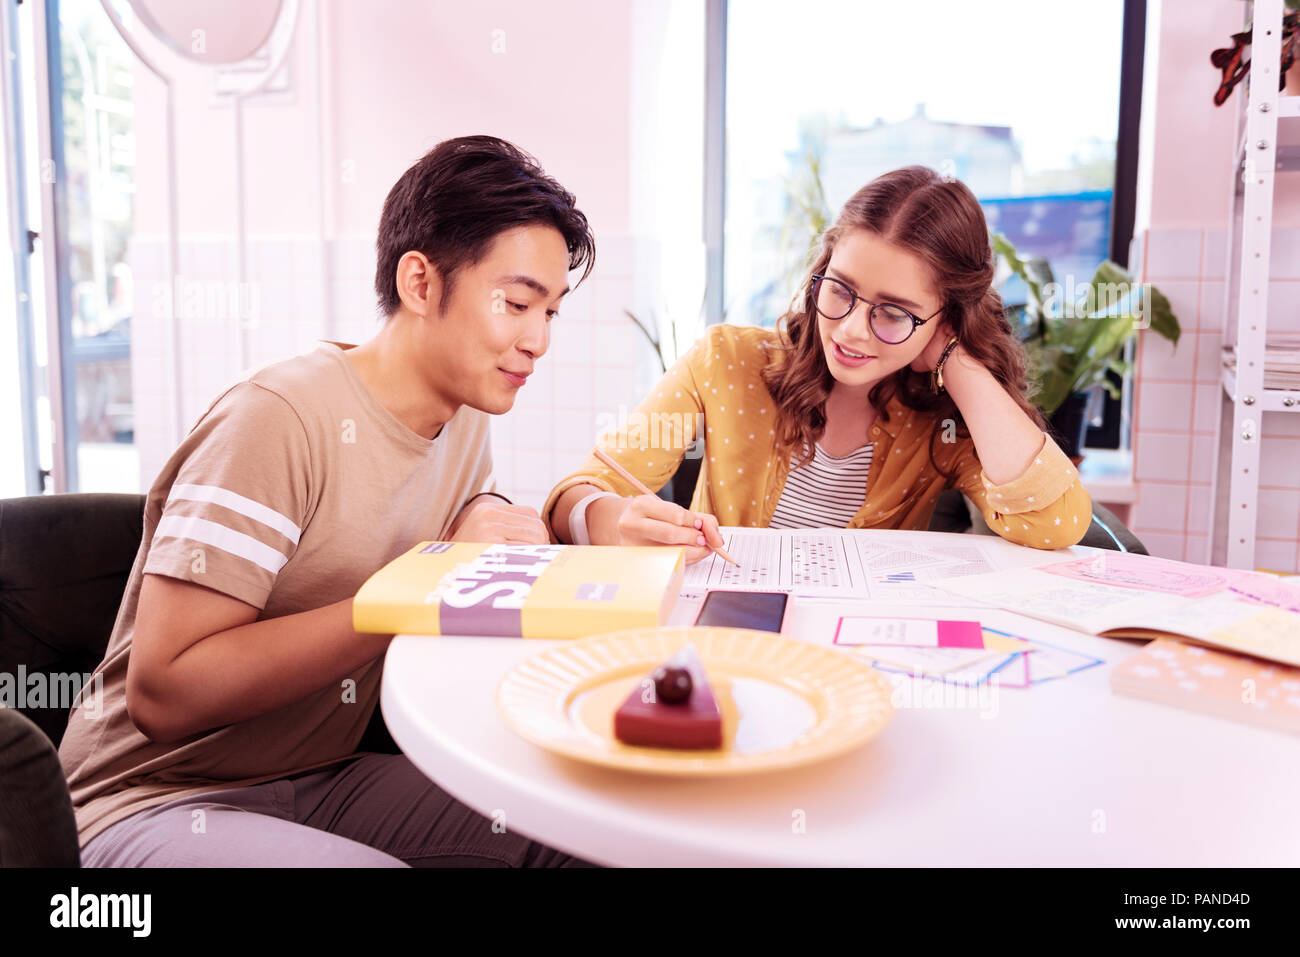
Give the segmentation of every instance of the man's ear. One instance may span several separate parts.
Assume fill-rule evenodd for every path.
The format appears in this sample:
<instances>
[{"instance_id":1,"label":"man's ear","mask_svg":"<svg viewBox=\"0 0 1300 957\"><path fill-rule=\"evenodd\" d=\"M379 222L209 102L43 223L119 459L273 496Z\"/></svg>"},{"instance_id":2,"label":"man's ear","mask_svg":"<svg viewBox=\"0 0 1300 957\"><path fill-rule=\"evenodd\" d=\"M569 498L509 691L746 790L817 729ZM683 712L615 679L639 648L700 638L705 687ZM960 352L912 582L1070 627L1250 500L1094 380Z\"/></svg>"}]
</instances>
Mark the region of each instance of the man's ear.
<instances>
[{"instance_id":1,"label":"man's ear","mask_svg":"<svg viewBox=\"0 0 1300 957\"><path fill-rule=\"evenodd\" d=\"M436 316L440 311L439 306L441 299L443 284L437 269L422 253L413 250L405 253L399 261L396 273L396 289L403 305L413 314L423 317Z\"/></svg>"}]
</instances>

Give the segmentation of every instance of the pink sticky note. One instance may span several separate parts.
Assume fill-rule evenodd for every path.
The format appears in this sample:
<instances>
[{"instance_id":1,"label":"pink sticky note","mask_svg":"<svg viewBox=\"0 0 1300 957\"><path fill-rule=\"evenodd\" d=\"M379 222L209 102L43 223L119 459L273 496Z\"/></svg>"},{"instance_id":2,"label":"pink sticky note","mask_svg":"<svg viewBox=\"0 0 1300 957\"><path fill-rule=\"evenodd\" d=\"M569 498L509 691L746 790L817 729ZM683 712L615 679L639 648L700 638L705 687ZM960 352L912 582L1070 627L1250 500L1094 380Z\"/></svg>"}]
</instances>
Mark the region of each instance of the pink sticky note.
<instances>
[{"instance_id":1,"label":"pink sticky note","mask_svg":"<svg viewBox=\"0 0 1300 957\"><path fill-rule=\"evenodd\" d=\"M979 622L956 620L939 620L937 624L938 640L938 647L979 649L984 647L983 631Z\"/></svg>"},{"instance_id":2,"label":"pink sticky note","mask_svg":"<svg viewBox=\"0 0 1300 957\"><path fill-rule=\"evenodd\" d=\"M981 649L985 647L982 628L979 622L970 621L860 616L847 616L840 619L833 643L844 645L872 645L906 647Z\"/></svg>"}]
</instances>

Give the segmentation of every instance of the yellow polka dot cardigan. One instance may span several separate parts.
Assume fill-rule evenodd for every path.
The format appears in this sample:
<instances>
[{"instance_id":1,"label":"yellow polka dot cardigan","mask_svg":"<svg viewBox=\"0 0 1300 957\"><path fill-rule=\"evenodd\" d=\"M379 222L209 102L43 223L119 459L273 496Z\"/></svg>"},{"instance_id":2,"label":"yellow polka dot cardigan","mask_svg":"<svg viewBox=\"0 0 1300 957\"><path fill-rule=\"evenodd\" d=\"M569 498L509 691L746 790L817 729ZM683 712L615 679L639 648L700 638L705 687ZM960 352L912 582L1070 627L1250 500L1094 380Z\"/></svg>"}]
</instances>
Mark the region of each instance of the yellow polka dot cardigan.
<instances>
[{"instance_id":1,"label":"yellow polka dot cardigan","mask_svg":"<svg viewBox=\"0 0 1300 957\"><path fill-rule=\"evenodd\" d=\"M775 448L776 405L759 375L769 360L766 346L776 340L771 330L722 324L713 327L679 360L638 408L598 440L601 448L651 489L661 489L676 470L698 429L705 429L705 457L690 508L715 515L722 525L767 527L780 499L791 462ZM1091 521L1091 499L1072 463L1046 433L1042 449L1020 478L994 485L984 474L971 438L935 444L935 460L957 478L955 485L979 507L991 529L1008 541L1041 549L1073 546L1083 537ZM863 504L847 527L851 528L927 529L938 497L948 484L930 462L928 447L937 416L907 408L895 397L887 403L888 422L881 415L869 430L874 450ZM584 483L628 497L637 491L592 455L551 491L541 513L549 523L556 500L570 487Z\"/></svg>"}]
</instances>

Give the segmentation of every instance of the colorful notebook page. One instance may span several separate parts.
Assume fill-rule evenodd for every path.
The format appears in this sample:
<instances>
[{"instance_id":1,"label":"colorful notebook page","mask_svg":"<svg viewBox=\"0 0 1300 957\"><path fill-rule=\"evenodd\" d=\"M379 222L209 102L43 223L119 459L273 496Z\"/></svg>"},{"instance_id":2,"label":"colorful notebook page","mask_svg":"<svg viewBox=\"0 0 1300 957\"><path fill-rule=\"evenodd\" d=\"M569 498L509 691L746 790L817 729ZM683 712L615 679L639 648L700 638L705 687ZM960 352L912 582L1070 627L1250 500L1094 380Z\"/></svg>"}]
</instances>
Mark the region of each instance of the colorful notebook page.
<instances>
[{"instance_id":1,"label":"colorful notebook page","mask_svg":"<svg viewBox=\"0 0 1300 957\"><path fill-rule=\"evenodd\" d=\"M840 645L858 645L965 649L985 649L993 651L1012 652L1029 650L1029 642L1011 635L982 627L978 622L970 621L899 617L846 616L839 618L833 642Z\"/></svg>"},{"instance_id":2,"label":"colorful notebook page","mask_svg":"<svg viewBox=\"0 0 1300 957\"><path fill-rule=\"evenodd\" d=\"M1017 683L1016 679L1010 676L1002 682L1004 687L1023 687L1067 676L1102 663L1102 659L1055 646L1040 641L1027 639L994 629L984 627L986 645L996 638L1015 643L1027 652L1020 656L1024 661L1008 664L1008 670L1017 676L1023 668L1024 685Z\"/></svg>"},{"instance_id":3,"label":"colorful notebook page","mask_svg":"<svg viewBox=\"0 0 1300 957\"><path fill-rule=\"evenodd\" d=\"M833 643L845 645L883 645L904 647L982 649L986 647L979 622L970 621L901 617L850 616L839 619Z\"/></svg>"},{"instance_id":4,"label":"colorful notebook page","mask_svg":"<svg viewBox=\"0 0 1300 957\"><path fill-rule=\"evenodd\" d=\"M974 662L943 671L928 670L923 667L908 667L881 659L872 660L873 666L882 671L938 681L966 687L974 687L990 683L993 676L1001 673L1003 669L1012 664L1014 659L1024 655L991 656L982 662ZM867 650L865 645L854 649L857 654ZM1007 686L1014 687L1014 683Z\"/></svg>"},{"instance_id":5,"label":"colorful notebook page","mask_svg":"<svg viewBox=\"0 0 1300 957\"><path fill-rule=\"evenodd\" d=\"M1300 669L1161 637L1116 666L1111 673L1111 686L1116 692L1175 707L1300 734Z\"/></svg>"},{"instance_id":6,"label":"colorful notebook page","mask_svg":"<svg viewBox=\"0 0 1300 957\"><path fill-rule=\"evenodd\" d=\"M988 628L982 627L984 647L994 650L1009 652L1026 652L1032 649L1032 643L1023 638Z\"/></svg>"},{"instance_id":7,"label":"colorful notebook page","mask_svg":"<svg viewBox=\"0 0 1300 957\"><path fill-rule=\"evenodd\" d=\"M1014 666L1017 659L1022 659L1026 656L1022 654L1012 654L993 659L991 663L987 662L954 671L945 676L948 680L954 680L972 685L996 683L999 687L1022 687L1017 684ZM1004 685L1004 678L1008 678ZM1009 669L1012 673L1007 675Z\"/></svg>"},{"instance_id":8,"label":"colorful notebook page","mask_svg":"<svg viewBox=\"0 0 1300 957\"><path fill-rule=\"evenodd\" d=\"M977 681L1006 659L1003 647L986 647L978 623L970 622L898 617L845 616L838 619L833 643L870 660L878 667L917 676L958 676L960 682Z\"/></svg>"},{"instance_id":9,"label":"colorful notebook page","mask_svg":"<svg viewBox=\"0 0 1300 957\"><path fill-rule=\"evenodd\" d=\"M1036 684L1069 676L1103 663L1102 659L1055 646L1039 641L1031 641L1033 648L1028 654L1028 675L1031 684Z\"/></svg>"},{"instance_id":10,"label":"colorful notebook page","mask_svg":"<svg viewBox=\"0 0 1300 957\"><path fill-rule=\"evenodd\" d=\"M1229 587L1230 591L1251 602L1276 607L1286 611L1300 613L1300 585L1274 576L1238 570L1226 570L1230 572Z\"/></svg>"},{"instance_id":11,"label":"colorful notebook page","mask_svg":"<svg viewBox=\"0 0 1300 957\"><path fill-rule=\"evenodd\" d=\"M881 670L973 686L989 681L996 673L999 686L1017 689L1064 677L1103 662L1099 658L968 622L890 617L846 616L839 618L833 643L866 658ZM939 645L949 634L946 625L974 626L979 630L978 644L966 627L957 632L952 645Z\"/></svg>"},{"instance_id":12,"label":"colorful notebook page","mask_svg":"<svg viewBox=\"0 0 1300 957\"><path fill-rule=\"evenodd\" d=\"M1031 684L1029 672L1029 663L1030 655L1026 653L1018 653L1012 655L997 669L989 675L990 682L995 679L1000 687L1009 688L1028 688Z\"/></svg>"},{"instance_id":13,"label":"colorful notebook page","mask_svg":"<svg viewBox=\"0 0 1300 957\"><path fill-rule=\"evenodd\" d=\"M1039 571L1083 581L1192 598L1204 597L1223 590L1230 585L1229 575L1221 569L1147 556L1138 556L1128 553L1108 552L1090 558L1038 566Z\"/></svg>"},{"instance_id":14,"label":"colorful notebook page","mask_svg":"<svg viewBox=\"0 0 1300 957\"><path fill-rule=\"evenodd\" d=\"M987 649L944 649L881 645L850 645L845 647L853 653L874 663L883 662L910 673L940 675L971 668L983 664L987 671L995 666L994 662L1003 661L1007 656Z\"/></svg>"}]
</instances>

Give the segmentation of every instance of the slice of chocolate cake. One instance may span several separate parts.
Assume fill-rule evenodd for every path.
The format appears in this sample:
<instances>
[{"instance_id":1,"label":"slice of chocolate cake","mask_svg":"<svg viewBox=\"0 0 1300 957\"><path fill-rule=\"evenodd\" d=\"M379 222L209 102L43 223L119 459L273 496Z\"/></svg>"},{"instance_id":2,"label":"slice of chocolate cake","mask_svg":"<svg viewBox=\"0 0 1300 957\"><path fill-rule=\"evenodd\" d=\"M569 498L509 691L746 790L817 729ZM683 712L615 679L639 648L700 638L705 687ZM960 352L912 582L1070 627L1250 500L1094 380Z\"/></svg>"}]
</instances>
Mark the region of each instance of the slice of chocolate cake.
<instances>
[{"instance_id":1,"label":"slice of chocolate cake","mask_svg":"<svg viewBox=\"0 0 1300 957\"><path fill-rule=\"evenodd\" d=\"M688 643L647 677L639 681L614 716L614 734L617 740L630 745L677 749L715 749L723 746L722 715L696 649Z\"/></svg>"}]
</instances>

